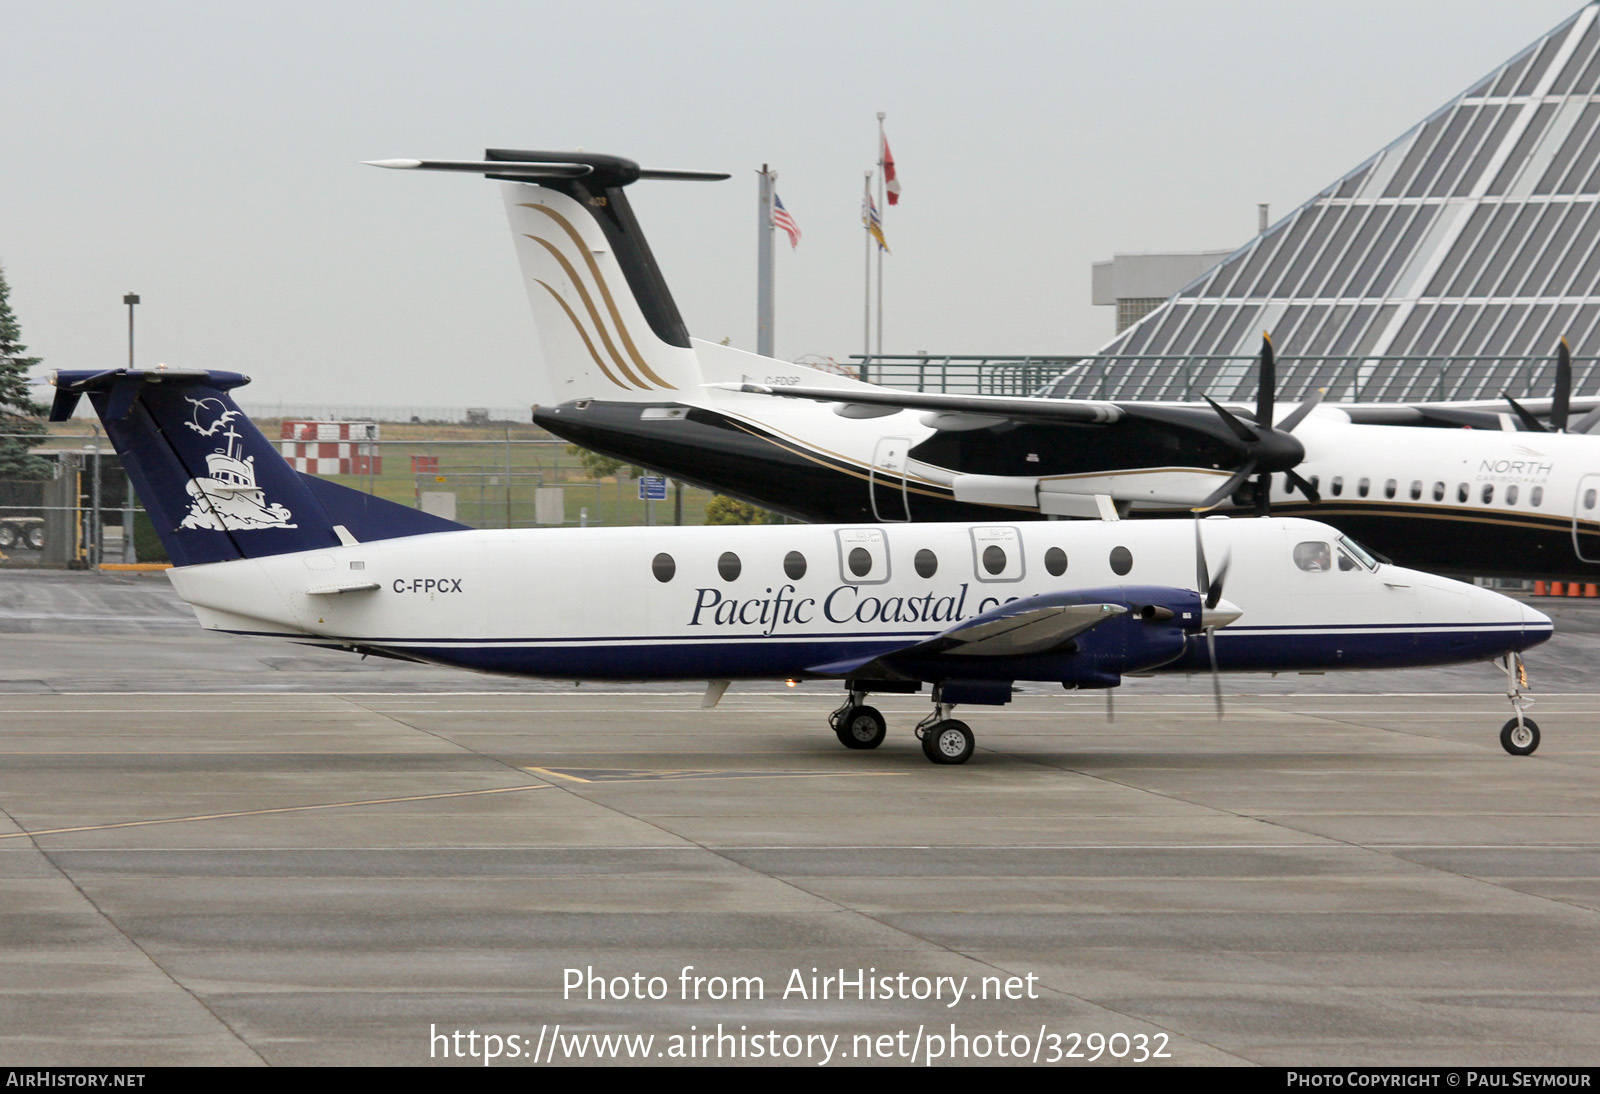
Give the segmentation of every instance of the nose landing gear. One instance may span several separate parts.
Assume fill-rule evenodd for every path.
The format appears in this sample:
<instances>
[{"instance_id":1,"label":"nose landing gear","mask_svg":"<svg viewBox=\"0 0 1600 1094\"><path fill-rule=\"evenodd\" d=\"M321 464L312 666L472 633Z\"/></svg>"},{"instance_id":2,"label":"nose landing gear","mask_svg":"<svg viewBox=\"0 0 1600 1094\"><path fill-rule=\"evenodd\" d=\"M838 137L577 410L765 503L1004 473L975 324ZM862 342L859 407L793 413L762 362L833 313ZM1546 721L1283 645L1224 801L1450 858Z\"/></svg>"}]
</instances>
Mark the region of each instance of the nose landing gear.
<instances>
[{"instance_id":1,"label":"nose landing gear","mask_svg":"<svg viewBox=\"0 0 1600 1094\"><path fill-rule=\"evenodd\" d=\"M1536 722L1525 716L1525 710L1535 702L1523 694L1523 689L1527 687L1527 677L1525 668L1519 656L1513 653L1507 653L1503 660L1507 681L1507 697L1514 709L1516 715L1505 723L1500 732L1500 740L1503 747L1509 754L1521 756L1532 754L1540 744L1540 730Z\"/></svg>"}]
</instances>

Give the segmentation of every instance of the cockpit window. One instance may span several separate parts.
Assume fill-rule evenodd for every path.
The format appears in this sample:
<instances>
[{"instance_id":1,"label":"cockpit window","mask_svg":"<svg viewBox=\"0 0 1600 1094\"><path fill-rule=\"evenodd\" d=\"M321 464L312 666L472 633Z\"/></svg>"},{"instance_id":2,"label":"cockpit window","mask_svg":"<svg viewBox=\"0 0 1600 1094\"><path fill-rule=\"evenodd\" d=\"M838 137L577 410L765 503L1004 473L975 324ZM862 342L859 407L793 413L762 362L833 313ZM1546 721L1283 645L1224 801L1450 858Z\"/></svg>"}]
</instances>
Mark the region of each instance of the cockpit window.
<instances>
[{"instance_id":1,"label":"cockpit window","mask_svg":"<svg viewBox=\"0 0 1600 1094\"><path fill-rule=\"evenodd\" d=\"M1378 565L1377 559L1356 541L1349 537L1340 537L1339 544L1342 550L1349 553L1367 570L1375 570Z\"/></svg>"},{"instance_id":2,"label":"cockpit window","mask_svg":"<svg viewBox=\"0 0 1600 1094\"><path fill-rule=\"evenodd\" d=\"M1293 558L1297 567L1306 572L1326 572L1332 568L1332 552L1328 543L1321 541L1304 541L1295 545L1293 552Z\"/></svg>"}]
</instances>

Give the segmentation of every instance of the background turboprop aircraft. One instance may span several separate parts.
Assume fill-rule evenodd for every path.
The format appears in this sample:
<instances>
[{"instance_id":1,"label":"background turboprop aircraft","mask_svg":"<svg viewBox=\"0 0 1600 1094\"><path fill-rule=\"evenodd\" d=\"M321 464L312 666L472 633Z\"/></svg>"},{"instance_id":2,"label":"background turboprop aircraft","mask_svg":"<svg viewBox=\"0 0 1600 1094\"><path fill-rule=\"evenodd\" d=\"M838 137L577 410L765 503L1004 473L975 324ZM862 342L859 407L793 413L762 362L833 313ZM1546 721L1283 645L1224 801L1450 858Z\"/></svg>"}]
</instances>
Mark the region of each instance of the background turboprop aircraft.
<instances>
[{"instance_id":1,"label":"background turboprop aircraft","mask_svg":"<svg viewBox=\"0 0 1600 1094\"><path fill-rule=\"evenodd\" d=\"M1053 517L1110 517L1232 505L1253 511L1316 514L1410 566L1480 575L1594 579L1600 570L1600 439L1583 435L1600 417L1600 400L1570 400L1570 384L1550 400L1432 404L1301 404L1276 416L1271 345L1265 346L1256 407L920 394L885 388L690 338L623 190L637 179L713 180L727 175L651 170L614 156L490 149L480 161L377 160L378 166L480 173L500 181L546 364L545 389L532 419L551 432L589 448L808 521L903 521ZM1568 431L1570 410L1589 412Z\"/></svg>"},{"instance_id":2,"label":"background turboprop aircraft","mask_svg":"<svg viewBox=\"0 0 1600 1094\"><path fill-rule=\"evenodd\" d=\"M955 703L1005 704L1017 681L1056 682L1069 689L1117 687L1127 673L1383 669L1500 659L1516 713L1500 731L1504 748L1522 756L1538 747L1539 728L1523 714L1517 653L1549 638L1549 618L1499 593L1379 562L1327 525L1297 519L983 524L474 530L295 471L236 406L229 392L249 379L226 371L116 369L56 373L52 420L65 420L87 394L174 563L171 581L206 628L492 672L562 679L623 680L709 679L713 702L733 679L821 679L841 682L848 695L830 725L847 748L875 748L885 737L884 719L864 701L869 692L916 692L931 684L935 711L916 729L927 757L937 763L963 763L974 749L972 729L950 716Z\"/></svg>"}]
</instances>

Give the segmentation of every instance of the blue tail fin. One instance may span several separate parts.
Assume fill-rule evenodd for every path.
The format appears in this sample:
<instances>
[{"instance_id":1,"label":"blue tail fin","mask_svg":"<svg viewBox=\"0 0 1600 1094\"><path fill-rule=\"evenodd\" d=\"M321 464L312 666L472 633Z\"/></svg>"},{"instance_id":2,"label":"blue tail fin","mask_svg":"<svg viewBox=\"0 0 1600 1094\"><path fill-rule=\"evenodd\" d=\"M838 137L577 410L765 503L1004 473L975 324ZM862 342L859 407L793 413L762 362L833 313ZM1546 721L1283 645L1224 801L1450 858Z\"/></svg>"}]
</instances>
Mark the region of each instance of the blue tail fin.
<instances>
[{"instance_id":1,"label":"blue tail fin","mask_svg":"<svg viewBox=\"0 0 1600 1094\"><path fill-rule=\"evenodd\" d=\"M465 526L294 471L239 408L227 392L250 381L238 373L194 370L122 370L100 371L60 371L51 378L57 390L50 419L69 419L80 397L87 394L174 563L179 566L334 547L344 541L336 527L358 542L461 529Z\"/></svg>"}]
</instances>

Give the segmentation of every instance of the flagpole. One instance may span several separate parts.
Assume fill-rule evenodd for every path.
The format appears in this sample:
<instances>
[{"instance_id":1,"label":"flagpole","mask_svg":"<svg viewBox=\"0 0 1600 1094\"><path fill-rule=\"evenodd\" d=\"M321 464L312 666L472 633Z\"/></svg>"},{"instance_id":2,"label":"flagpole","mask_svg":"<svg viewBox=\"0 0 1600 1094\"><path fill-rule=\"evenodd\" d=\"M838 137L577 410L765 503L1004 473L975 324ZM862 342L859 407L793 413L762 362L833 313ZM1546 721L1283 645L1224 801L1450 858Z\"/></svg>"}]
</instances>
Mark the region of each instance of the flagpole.
<instances>
[{"instance_id":1,"label":"flagpole","mask_svg":"<svg viewBox=\"0 0 1600 1094\"><path fill-rule=\"evenodd\" d=\"M878 160L878 206L881 230L886 233L887 226L886 219L887 204L885 200L884 159L885 138L884 129L885 112L879 111L877 117L879 125ZM877 353L880 358L883 352L883 250L881 246L878 252L877 309Z\"/></svg>"},{"instance_id":2,"label":"flagpole","mask_svg":"<svg viewBox=\"0 0 1600 1094\"><path fill-rule=\"evenodd\" d=\"M774 260L773 237L773 198L776 173L769 170L768 165L764 164L759 174L758 247L758 313L757 354L767 357L774 357Z\"/></svg>"},{"instance_id":3,"label":"flagpole","mask_svg":"<svg viewBox=\"0 0 1600 1094\"><path fill-rule=\"evenodd\" d=\"M865 171L864 176L863 211L864 255L864 306L863 359L859 377L863 382L868 380L869 366L871 351L871 254L872 236L870 228L870 202L872 171Z\"/></svg>"}]
</instances>

